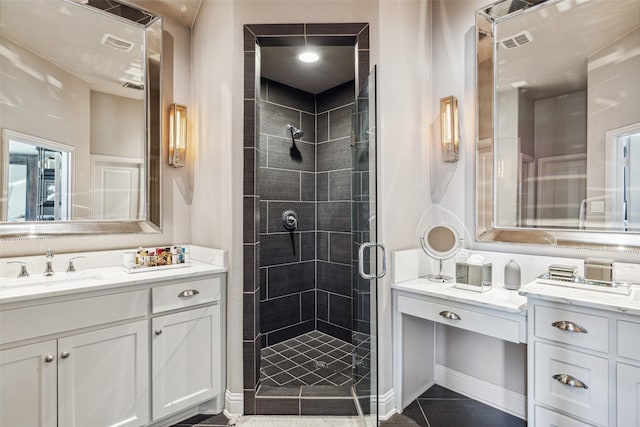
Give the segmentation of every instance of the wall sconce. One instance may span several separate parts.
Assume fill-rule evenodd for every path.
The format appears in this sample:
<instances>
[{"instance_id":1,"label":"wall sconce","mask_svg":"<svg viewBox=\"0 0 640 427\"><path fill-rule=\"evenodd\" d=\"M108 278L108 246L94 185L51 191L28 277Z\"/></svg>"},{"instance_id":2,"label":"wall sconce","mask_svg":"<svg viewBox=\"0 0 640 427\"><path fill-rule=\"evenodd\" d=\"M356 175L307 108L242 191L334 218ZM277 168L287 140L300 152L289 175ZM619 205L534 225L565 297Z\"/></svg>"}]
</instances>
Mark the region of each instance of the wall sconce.
<instances>
[{"instance_id":1,"label":"wall sconce","mask_svg":"<svg viewBox=\"0 0 640 427\"><path fill-rule=\"evenodd\" d=\"M187 133L187 114L186 107L178 104L171 104L169 110L169 157L168 162L170 166L177 167L181 167L185 165L186 155Z\"/></svg>"},{"instance_id":2,"label":"wall sconce","mask_svg":"<svg viewBox=\"0 0 640 427\"><path fill-rule=\"evenodd\" d=\"M450 97L441 98L440 103L441 136L442 158L445 162L455 162L459 160L459 135L458 112L458 100L453 96L448 96Z\"/></svg>"}]
</instances>

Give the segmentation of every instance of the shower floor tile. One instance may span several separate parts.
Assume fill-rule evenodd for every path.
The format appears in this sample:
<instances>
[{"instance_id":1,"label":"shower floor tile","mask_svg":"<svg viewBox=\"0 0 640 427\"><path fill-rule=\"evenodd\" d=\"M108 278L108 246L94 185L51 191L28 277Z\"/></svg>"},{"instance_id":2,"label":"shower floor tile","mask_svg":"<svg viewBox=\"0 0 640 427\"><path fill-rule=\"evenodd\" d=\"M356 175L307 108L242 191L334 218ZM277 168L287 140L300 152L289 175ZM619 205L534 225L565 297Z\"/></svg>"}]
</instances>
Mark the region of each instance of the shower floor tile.
<instances>
[{"instance_id":1,"label":"shower floor tile","mask_svg":"<svg viewBox=\"0 0 640 427\"><path fill-rule=\"evenodd\" d=\"M350 384L351 378L351 353L354 347L349 343L345 342L318 331L313 331L297 337L262 349L261 354L260 384L267 386L306 386L310 385L339 386Z\"/></svg>"}]
</instances>

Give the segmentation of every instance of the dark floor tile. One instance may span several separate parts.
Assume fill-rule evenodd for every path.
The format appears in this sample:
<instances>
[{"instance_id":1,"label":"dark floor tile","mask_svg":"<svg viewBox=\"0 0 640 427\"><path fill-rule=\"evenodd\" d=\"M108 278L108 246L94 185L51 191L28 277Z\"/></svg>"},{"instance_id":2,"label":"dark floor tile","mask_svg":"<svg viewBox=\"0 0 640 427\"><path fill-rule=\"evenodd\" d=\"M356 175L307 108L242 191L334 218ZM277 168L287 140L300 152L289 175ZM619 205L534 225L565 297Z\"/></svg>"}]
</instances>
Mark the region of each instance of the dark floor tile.
<instances>
[{"instance_id":1,"label":"dark floor tile","mask_svg":"<svg viewBox=\"0 0 640 427\"><path fill-rule=\"evenodd\" d=\"M256 413L263 415L299 415L299 399L279 398L276 399L272 398L256 398Z\"/></svg>"},{"instance_id":2,"label":"dark floor tile","mask_svg":"<svg viewBox=\"0 0 640 427\"><path fill-rule=\"evenodd\" d=\"M429 399L418 399L419 404L426 416L431 427L522 427L526 426L526 422L516 417L474 400L461 400L451 399L447 400Z\"/></svg>"},{"instance_id":3,"label":"dark floor tile","mask_svg":"<svg viewBox=\"0 0 640 427\"><path fill-rule=\"evenodd\" d=\"M263 397L267 396L272 397L299 397L300 393L300 387L290 386L277 386L261 385L257 392L257 397Z\"/></svg>"},{"instance_id":4,"label":"dark floor tile","mask_svg":"<svg viewBox=\"0 0 640 427\"><path fill-rule=\"evenodd\" d=\"M173 427L212 427L218 427L227 426L229 421L224 414L210 415L212 414L199 414L182 421L179 423L172 426Z\"/></svg>"},{"instance_id":5,"label":"dark floor tile","mask_svg":"<svg viewBox=\"0 0 640 427\"><path fill-rule=\"evenodd\" d=\"M310 385L306 386L301 386L301 397L326 397L347 398L351 398L351 386L341 386L319 385Z\"/></svg>"},{"instance_id":6,"label":"dark floor tile","mask_svg":"<svg viewBox=\"0 0 640 427\"><path fill-rule=\"evenodd\" d=\"M329 414L339 416L354 416L358 414L354 404L353 399L333 399L327 398L317 399L309 398L309 399L300 399L300 409L301 415L324 415Z\"/></svg>"},{"instance_id":7,"label":"dark floor tile","mask_svg":"<svg viewBox=\"0 0 640 427\"><path fill-rule=\"evenodd\" d=\"M288 375L285 371L275 375L271 377L275 382L281 385L282 385L294 379L294 377L289 374Z\"/></svg>"},{"instance_id":8,"label":"dark floor tile","mask_svg":"<svg viewBox=\"0 0 640 427\"><path fill-rule=\"evenodd\" d=\"M470 399L463 395L448 389L436 384L431 387L421 395L420 394L419 399L426 399L430 398L437 399Z\"/></svg>"},{"instance_id":9,"label":"dark floor tile","mask_svg":"<svg viewBox=\"0 0 640 427\"><path fill-rule=\"evenodd\" d=\"M423 412L417 400L416 400L404 409L402 413L403 416L412 420L419 426L424 427L433 427L428 424ZM468 426L471 427L472 425Z\"/></svg>"},{"instance_id":10,"label":"dark floor tile","mask_svg":"<svg viewBox=\"0 0 640 427\"><path fill-rule=\"evenodd\" d=\"M219 415L210 416L206 419L197 423L196 425L197 427L204 426L227 426L229 421L227 417L223 414L217 414Z\"/></svg>"},{"instance_id":11,"label":"dark floor tile","mask_svg":"<svg viewBox=\"0 0 640 427\"><path fill-rule=\"evenodd\" d=\"M404 414L394 414L390 419L381 421L380 423L380 427L418 427L421 425L412 419ZM422 424L423 425L427 424Z\"/></svg>"}]
</instances>

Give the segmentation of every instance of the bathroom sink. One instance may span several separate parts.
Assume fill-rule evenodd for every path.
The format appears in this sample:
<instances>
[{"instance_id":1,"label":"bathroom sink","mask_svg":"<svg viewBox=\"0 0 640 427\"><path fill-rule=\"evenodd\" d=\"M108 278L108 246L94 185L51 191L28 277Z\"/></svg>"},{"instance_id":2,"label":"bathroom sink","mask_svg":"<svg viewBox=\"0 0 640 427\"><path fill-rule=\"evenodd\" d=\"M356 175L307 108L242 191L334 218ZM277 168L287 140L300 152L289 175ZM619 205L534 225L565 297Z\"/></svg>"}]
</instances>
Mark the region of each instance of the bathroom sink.
<instances>
[{"instance_id":1,"label":"bathroom sink","mask_svg":"<svg viewBox=\"0 0 640 427\"><path fill-rule=\"evenodd\" d=\"M36 286L44 285L67 284L100 280L104 277L98 273L92 272L77 272L73 273L57 273L52 276L45 276L40 274L31 276L11 279L0 279L0 287Z\"/></svg>"}]
</instances>

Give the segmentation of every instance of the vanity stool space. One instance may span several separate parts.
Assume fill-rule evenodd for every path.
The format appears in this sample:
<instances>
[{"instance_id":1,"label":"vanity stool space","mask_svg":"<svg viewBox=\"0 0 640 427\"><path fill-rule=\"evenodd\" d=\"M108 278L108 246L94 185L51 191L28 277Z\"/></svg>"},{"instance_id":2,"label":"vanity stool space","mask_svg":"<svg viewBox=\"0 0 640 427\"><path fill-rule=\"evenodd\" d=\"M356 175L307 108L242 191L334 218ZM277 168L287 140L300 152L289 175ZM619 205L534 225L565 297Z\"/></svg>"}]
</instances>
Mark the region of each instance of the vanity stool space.
<instances>
[{"instance_id":1,"label":"vanity stool space","mask_svg":"<svg viewBox=\"0 0 640 427\"><path fill-rule=\"evenodd\" d=\"M25 286L23 295L10 295L0 288L0 426L20 425L41 427L165 426L196 413L198 409L221 413L224 406L224 305L226 290L226 274L223 268L197 263L189 268L129 275L114 267L111 272L100 271L99 278L75 285L55 284Z\"/></svg>"},{"instance_id":2,"label":"vanity stool space","mask_svg":"<svg viewBox=\"0 0 640 427\"><path fill-rule=\"evenodd\" d=\"M574 427L593 426L640 426L640 312L640 303L636 290L629 296L579 290L532 283L522 288L521 293L528 297L528 379L528 409L529 425Z\"/></svg>"},{"instance_id":3,"label":"vanity stool space","mask_svg":"<svg viewBox=\"0 0 640 427\"><path fill-rule=\"evenodd\" d=\"M526 299L516 293L495 285L491 291L480 293L458 289L451 283L435 283L423 278L419 278L392 284L393 322L393 362L395 403L397 408L403 409L429 387L435 383L436 370L435 351L435 324L440 323L515 343L525 343L527 339ZM524 398L519 409L511 412L523 418L525 410ZM506 409L504 403L501 409Z\"/></svg>"}]
</instances>

